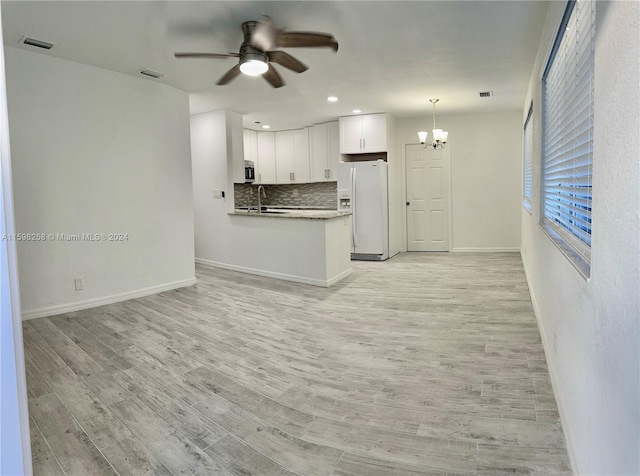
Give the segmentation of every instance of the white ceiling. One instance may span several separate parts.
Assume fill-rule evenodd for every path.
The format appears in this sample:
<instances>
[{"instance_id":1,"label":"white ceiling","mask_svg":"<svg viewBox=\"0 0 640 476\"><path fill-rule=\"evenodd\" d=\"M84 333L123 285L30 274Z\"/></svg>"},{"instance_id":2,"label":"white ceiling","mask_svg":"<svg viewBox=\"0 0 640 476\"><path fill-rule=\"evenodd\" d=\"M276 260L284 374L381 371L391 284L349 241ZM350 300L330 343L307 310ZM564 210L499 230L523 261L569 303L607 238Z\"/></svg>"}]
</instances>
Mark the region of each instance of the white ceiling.
<instances>
[{"instance_id":1,"label":"white ceiling","mask_svg":"<svg viewBox=\"0 0 640 476\"><path fill-rule=\"evenodd\" d=\"M546 1L316 1L226 1L110 1L48 1L40 2L3 0L1 4L5 46L14 46L61 58L138 76L141 69L150 68L166 74L159 81L190 92L191 113L228 108L244 114L245 126L256 127L254 121L271 124L273 129L296 128L350 114L357 107L364 112L390 112L398 117L431 115L430 98L439 98L438 115L521 109L548 5ZM237 52L243 39L240 25L244 20L256 19L267 13L278 25L287 29L331 32L340 43L336 54L329 49L290 48L285 50L310 66L309 70L299 75L277 66L287 85L275 90L262 78L253 78L242 75L226 86L215 86L216 80L235 64L236 59L177 59L172 56L175 51ZM48 51L18 44L23 35L55 43L57 47ZM480 100L477 92L492 89L494 97ZM329 95L339 96L339 102L330 104L326 100Z\"/></svg>"}]
</instances>

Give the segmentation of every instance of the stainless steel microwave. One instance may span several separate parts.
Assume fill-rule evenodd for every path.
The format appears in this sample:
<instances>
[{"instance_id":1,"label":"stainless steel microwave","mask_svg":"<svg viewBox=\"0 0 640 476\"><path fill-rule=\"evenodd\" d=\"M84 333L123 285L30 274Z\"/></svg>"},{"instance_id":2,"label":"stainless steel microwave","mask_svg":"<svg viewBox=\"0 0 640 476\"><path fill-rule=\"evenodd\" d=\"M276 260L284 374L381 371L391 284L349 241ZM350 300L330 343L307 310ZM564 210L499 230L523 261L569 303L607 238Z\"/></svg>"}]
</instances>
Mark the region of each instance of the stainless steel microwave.
<instances>
[{"instance_id":1,"label":"stainless steel microwave","mask_svg":"<svg viewBox=\"0 0 640 476\"><path fill-rule=\"evenodd\" d=\"M245 176L245 183L253 183L255 180L255 169L254 162L252 161L245 160L244 162Z\"/></svg>"}]
</instances>

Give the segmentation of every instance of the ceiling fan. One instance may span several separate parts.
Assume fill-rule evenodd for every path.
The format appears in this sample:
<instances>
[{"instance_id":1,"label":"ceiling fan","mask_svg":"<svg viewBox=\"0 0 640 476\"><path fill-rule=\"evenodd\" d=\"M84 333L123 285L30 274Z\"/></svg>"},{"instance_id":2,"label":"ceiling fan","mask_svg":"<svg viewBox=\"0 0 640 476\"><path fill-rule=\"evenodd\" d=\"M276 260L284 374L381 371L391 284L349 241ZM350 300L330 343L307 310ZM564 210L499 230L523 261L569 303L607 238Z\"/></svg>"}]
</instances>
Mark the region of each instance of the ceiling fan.
<instances>
[{"instance_id":1,"label":"ceiling fan","mask_svg":"<svg viewBox=\"0 0 640 476\"><path fill-rule=\"evenodd\" d=\"M230 53L226 54L210 53L177 52L173 54L177 58L213 58L218 59L239 58L239 62L222 76L215 84L220 85L225 85L242 73L253 76L261 75L275 88L281 87L285 84L281 76L274 67L272 63L276 63L297 73L301 73L309 69L306 65L286 52L275 49L278 48L305 47L328 47L336 51L338 50L338 43L332 34L303 31L294 31L288 32L283 29L278 29L270 17L263 15L260 21L247 21L242 24L244 39L240 47L239 53Z\"/></svg>"}]
</instances>

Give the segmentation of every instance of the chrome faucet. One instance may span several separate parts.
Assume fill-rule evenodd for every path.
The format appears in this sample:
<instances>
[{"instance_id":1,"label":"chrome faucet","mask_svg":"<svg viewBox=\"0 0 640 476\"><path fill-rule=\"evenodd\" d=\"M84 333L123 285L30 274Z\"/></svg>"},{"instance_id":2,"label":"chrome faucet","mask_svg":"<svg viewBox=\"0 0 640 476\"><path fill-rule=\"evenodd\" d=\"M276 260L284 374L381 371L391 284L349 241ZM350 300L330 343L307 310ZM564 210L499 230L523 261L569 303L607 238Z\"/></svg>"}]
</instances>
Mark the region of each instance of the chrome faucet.
<instances>
[{"instance_id":1,"label":"chrome faucet","mask_svg":"<svg viewBox=\"0 0 640 476\"><path fill-rule=\"evenodd\" d=\"M261 198L265 198L266 200L266 193L263 185L259 185L257 190L258 194L258 199L257 212L261 214Z\"/></svg>"}]
</instances>

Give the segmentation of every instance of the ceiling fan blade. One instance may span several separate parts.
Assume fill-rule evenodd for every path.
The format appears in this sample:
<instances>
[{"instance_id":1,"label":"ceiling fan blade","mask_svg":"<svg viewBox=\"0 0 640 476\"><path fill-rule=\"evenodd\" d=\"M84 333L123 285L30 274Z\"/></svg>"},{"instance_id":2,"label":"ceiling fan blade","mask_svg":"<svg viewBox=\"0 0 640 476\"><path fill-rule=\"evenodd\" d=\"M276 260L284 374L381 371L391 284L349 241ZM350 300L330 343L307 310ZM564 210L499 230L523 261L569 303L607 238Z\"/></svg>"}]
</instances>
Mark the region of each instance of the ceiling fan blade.
<instances>
[{"instance_id":1,"label":"ceiling fan blade","mask_svg":"<svg viewBox=\"0 0 640 476\"><path fill-rule=\"evenodd\" d=\"M175 58L217 58L224 59L232 57L237 57L241 56L237 53L222 54L212 53L205 53L183 52L174 53Z\"/></svg>"},{"instance_id":2,"label":"ceiling fan blade","mask_svg":"<svg viewBox=\"0 0 640 476\"><path fill-rule=\"evenodd\" d=\"M268 15L263 15L255 27L251 35L251 46L265 52L274 48L276 38L279 32L273 20Z\"/></svg>"},{"instance_id":3,"label":"ceiling fan blade","mask_svg":"<svg viewBox=\"0 0 640 476\"><path fill-rule=\"evenodd\" d=\"M270 61L276 63L293 71L297 73L301 73L307 70L308 68L306 65L289 54L283 51L268 51L267 55Z\"/></svg>"},{"instance_id":4,"label":"ceiling fan blade","mask_svg":"<svg viewBox=\"0 0 640 476\"><path fill-rule=\"evenodd\" d=\"M268 83L269 82L274 88L278 88L284 86L284 81L274 67L269 63L267 72L262 75Z\"/></svg>"},{"instance_id":5,"label":"ceiling fan blade","mask_svg":"<svg viewBox=\"0 0 640 476\"><path fill-rule=\"evenodd\" d=\"M216 83L218 85L224 85L228 83L239 75L241 71L240 70L240 66L241 65L237 64L223 75Z\"/></svg>"},{"instance_id":6,"label":"ceiling fan blade","mask_svg":"<svg viewBox=\"0 0 640 476\"><path fill-rule=\"evenodd\" d=\"M276 47L329 47L336 51L338 50L338 43L333 35L325 33L307 32L280 32L276 38Z\"/></svg>"}]
</instances>

